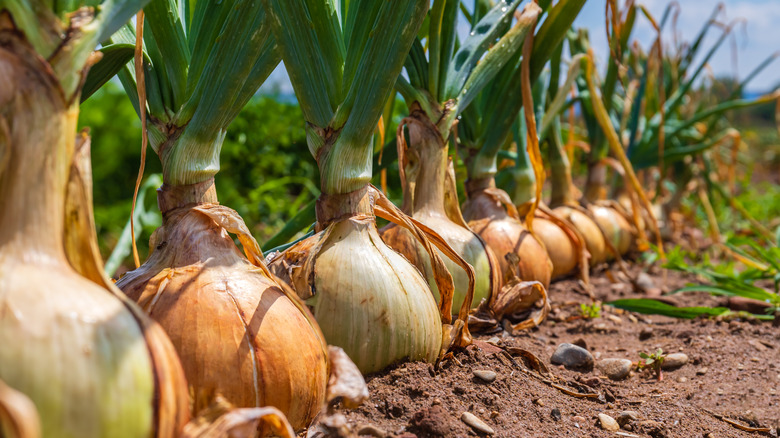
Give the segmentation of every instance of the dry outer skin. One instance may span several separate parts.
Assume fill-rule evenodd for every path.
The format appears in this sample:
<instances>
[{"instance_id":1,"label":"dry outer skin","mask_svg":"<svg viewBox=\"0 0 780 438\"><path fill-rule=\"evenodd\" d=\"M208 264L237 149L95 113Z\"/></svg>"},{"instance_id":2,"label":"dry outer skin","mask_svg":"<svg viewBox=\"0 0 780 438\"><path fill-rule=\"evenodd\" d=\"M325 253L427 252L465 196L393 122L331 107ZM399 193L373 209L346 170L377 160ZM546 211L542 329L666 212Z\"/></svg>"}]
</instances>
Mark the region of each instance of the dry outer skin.
<instances>
[{"instance_id":1,"label":"dry outer skin","mask_svg":"<svg viewBox=\"0 0 780 438\"><path fill-rule=\"evenodd\" d=\"M512 336L504 332L476 337L478 344L454 355L461 365L449 360L436 373L430 365L422 363L403 363L368 378L370 398L362 407L346 414L350 424L371 424L395 436L433 437L442 428L448 437L485 436L474 431L459 419L464 411L471 412L496 431L494 437L615 437L615 433L602 430L597 417L601 412L617 419L622 411L634 411L639 418L621 432L643 437L753 437L762 435L743 431L709 414L707 410L749 426L748 420L756 421L763 427L777 428L780 424L780 365L776 364L780 351L780 331L769 324L743 321L681 320L664 317L621 313L618 309L605 308L598 319L565 321L568 317L580 314L579 303L588 302L573 279L553 283L549 292L557 312L539 328ZM660 347L667 353L683 351L691 361L677 371L665 371L661 382L636 372L623 382L600 378L598 371L580 373L551 366L548 360L558 344L582 340L596 358L626 358L636 361L640 351L653 352ZM579 379L606 397L606 401L573 397L524 374L507 360L500 358L499 348L485 342L494 336L501 339L498 345L520 347L537 355L563 383ZM592 281L597 298L603 300L637 296L628 283L611 284L603 272L595 274ZM650 272L658 286L671 290L693 279L674 272ZM719 301L706 295L672 297L682 305L715 305ZM473 376L472 370L492 370L499 375L493 383L487 383ZM431 427L438 422L447 422L441 428Z\"/></svg>"}]
</instances>

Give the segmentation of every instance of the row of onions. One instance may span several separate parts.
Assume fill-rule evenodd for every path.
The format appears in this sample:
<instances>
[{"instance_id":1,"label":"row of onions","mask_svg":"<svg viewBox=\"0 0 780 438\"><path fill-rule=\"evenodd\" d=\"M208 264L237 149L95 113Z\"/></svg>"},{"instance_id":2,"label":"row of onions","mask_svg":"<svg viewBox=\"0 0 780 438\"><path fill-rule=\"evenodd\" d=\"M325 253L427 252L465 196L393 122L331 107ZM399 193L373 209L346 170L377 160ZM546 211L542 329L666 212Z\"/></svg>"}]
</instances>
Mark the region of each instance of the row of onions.
<instances>
[{"instance_id":1,"label":"row of onions","mask_svg":"<svg viewBox=\"0 0 780 438\"><path fill-rule=\"evenodd\" d=\"M509 319L516 330L541 324L551 306L547 290L554 279L577 274L587 283L589 268L646 247L650 232L660 237L652 206L633 170L634 158L655 147L677 107L668 103L639 123L647 83L665 83L652 73L653 56L626 49L638 8L630 0L623 11L611 1L613 49L604 83L600 88L585 33L570 30L585 1L476 0L472 9L457 0L349 1L128 0L31 2L10 0L0 5L0 70L9 83L0 89L0 303L0 424L3 436L170 436L283 435L305 428L336 399L351 407L367 396L360 374L376 373L401 360L437 361L451 350L471 344L471 331L497 327ZM238 212L218 203L215 184L220 152L228 126L282 60L302 110L308 147L320 170L321 197L300 216L317 218L310 232L265 256ZM158 203L164 221L150 239L151 255L114 284L103 273L92 216L89 136L75 131L79 102L117 74L143 125L144 135L163 165ZM396 93L404 99L407 113L398 123L395 142L402 197L400 209L372 183L376 126L387 127ZM561 117L578 103L591 140L585 196L580 201L572 182L574 123L571 116L565 145ZM612 202L607 200L607 164L628 181ZM547 148L552 194L549 206L541 199L546 175L542 149ZM703 112L698 121L755 102L736 102ZM677 106L700 70L670 94ZM678 121L667 141L691 126ZM458 35L462 16L469 23L469 35ZM616 115L633 115L627 124L615 126ZM467 176L460 182L454 169L462 163ZM646 64L627 75L623 64ZM284 227L289 241L301 226ZM565 45L572 56L563 74Z\"/></svg>"}]
</instances>

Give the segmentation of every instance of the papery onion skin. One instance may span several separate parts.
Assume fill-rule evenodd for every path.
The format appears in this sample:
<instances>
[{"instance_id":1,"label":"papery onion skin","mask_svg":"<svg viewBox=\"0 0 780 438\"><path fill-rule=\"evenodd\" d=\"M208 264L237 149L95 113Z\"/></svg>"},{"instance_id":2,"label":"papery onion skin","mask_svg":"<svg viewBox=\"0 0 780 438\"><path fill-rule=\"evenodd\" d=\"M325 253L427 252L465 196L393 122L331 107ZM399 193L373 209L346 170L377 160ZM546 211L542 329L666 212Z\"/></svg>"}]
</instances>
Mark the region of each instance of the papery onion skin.
<instances>
[{"instance_id":1,"label":"papery onion skin","mask_svg":"<svg viewBox=\"0 0 780 438\"><path fill-rule=\"evenodd\" d=\"M434 230L460 255L475 269L475 284L472 308L477 307L482 300L489 300L493 289L492 280L492 265L495 261L491 262L490 257L487 252L489 248L471 231L452 222L448 218L434 215L422 217L415 214L415 218ZM400 253L422 272L424 277L428 279L428 283L437 303L441 301L427 253L418 245L411 234L401 227L391 223L380 231L382 238L389 246ZM452 315L457 315L460 308L466 296L469 280L462 268L439 251L439 253L452 277L455 286L452 310Z\"/></svg>"},{"instance_id":2,"label":"papery onion skin","mask_svg":"<svg viewBox=\"0 0 780 438\"><path fill-rule=\"evenodd\" d=\"M542 217L535 217L533 223L534 231L539 238L543 243L550 259L553 265L552 276L553 279L559 278L568 274L575 270L578 264L578 258L575 246L572 242L571 239L561 227L554 223Z\"/></svg>"},{"instance_id":3,"label":"papery onion skin","mask_svg":"<svg viewBox=\"0 0 780 438\"><path fill-rule=\"evenodd\" d=\"M166 329L181 359L191 390L195 413L207 407L218 393L237 407L274 406L283 411L295 428L305 427L318 412L324 399L327 371L326 353L318 330L283 292L279 286L258 267L253 265L241 254L226 230L205 214L187 206L167 212L163 226L153 236L154 252L142 266L121 278L116 284Z\"/></svg>"},{"instance_id":4,"label":"papery onion skin","mask_svg":"<svg viewBox=\"0 0 780 438\"><path fill-rule=\"evenodd\" d=\"M608 255L604 236L599 227L588 215L572 207L566 206L559 206L552 211L570 222L577 229L584 239L586 247L590 255L589 263L591 267L607 261Z\"/></svg>"},{"instance_id":5,"label":"papery onion skin","mask_svg":"<svg viewBox=\"0 0 780 438\"><path fill-rule=\"evenodd\" d=\"M547 290L551 282L553 266L544 247L528 230L519 220L509 216L502 204L485 192L477 190L471 193L469 198L463 206L463 214L468 223L469 227L483 239L497 257L505 282L515 274L515 270L507 259L506 254L511 253L516 254L519 258L516 272L522 281L539 281Z\"/></svg>"}]
</instances>

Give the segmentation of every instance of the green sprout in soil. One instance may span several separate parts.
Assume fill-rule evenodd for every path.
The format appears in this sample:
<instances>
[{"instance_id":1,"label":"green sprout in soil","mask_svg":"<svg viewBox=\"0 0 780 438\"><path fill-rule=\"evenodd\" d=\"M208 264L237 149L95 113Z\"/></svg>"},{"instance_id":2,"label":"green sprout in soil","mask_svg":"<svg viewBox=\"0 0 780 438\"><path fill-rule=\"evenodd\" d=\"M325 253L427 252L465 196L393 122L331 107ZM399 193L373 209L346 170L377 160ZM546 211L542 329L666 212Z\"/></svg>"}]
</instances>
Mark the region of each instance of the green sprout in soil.
<instances>
[{"instance_id":1,"label":"green sprout in soil","mask_svg":"<svg viewBox=\"0 0 780 438\"><path fill-rule=\"evenodd\" d=\"M580 303L580 316L584 319L594 319L600 317L601 308L601 304L599 302L595 302L589 305L584 303Z\"/></svg>"},{"instance_id":2,"label":"green sprout in soil","mask_svg":"<svg viewBox=\"0 0 780 438\"><path fill-rule=\"evenodd\" d=\"M662 366L666 356L661 348L657 348L659 349L654 353L649 354L644 352L639 352L640 359L637 364L637 371L652 371L659 382L663 380Z\"/></svg>"}]
</instances>

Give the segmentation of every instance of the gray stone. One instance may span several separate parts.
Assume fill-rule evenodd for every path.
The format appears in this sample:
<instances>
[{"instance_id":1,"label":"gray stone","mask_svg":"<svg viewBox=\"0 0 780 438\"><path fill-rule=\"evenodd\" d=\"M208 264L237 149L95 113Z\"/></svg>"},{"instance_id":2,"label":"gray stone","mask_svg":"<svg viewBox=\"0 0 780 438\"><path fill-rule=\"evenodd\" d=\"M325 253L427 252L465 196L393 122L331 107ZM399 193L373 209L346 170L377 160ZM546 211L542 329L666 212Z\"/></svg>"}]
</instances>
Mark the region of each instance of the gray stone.
<instances>
[{"instance_id":1,"label":"gray stone","mask_svg":"<svg viewBox=\"0 0 780 438\"><path fill-rule=\"evenodd\" d=\"M685 353L674 353L666 355L662 364L662 370L673 370L679 368L688 363L689 359Z\"/></svg>"},{"instance_id":2,"label":"gray stone","mask_svg":"<svg viewBox=\"0 0 780 438\"><path fill-rule=\"evenodd\" d=\"M461 420L475 430L486 434L491 435L495 434L494 430L484 422L473 414L467 411L464 411L461 416Z\"/></svg>"},{"instance_id":3,"label":"gray stone","mask_svg":"<svg viewBox=\"0 0 780 438\"><path fill-rule=\"evenodd\" d=\"M610 416L606 414L600 413L598 417L602 429L609 431L617 431L621 428L618 423L615 419Z\"/></svg>"},{"instance_id":4,"label":"gray stone","mask_svg":"<svg viewBox=\"0 0 780 438\"><path fill-rule=\"evenodd\" d=\"M621 380L627 378L632 368L632 363L630 359L612 358L606 358L596 363L596 368L602 373L612 380Z\"/></svg>"},{"instance_id":5,"label":"gray stone","mask_svg":"<svg viewBox=\"0 0 780 438\"><path fill-rule=\"evenodd\" d=\"M551 357L550 362L556 365L563 365L567 368L581 370L589 370L593 368L594 363L594 359L590 352L585 349L575 345L567 343L561 343Z\"/></svg>"},{"instance_id":6,"label":"gray stone","mask_svg":"<svg viewBox=\"0 0 780 438\"><path fill-rule=\"evenodd\" d=\"M494 372L489 370L473 370L473 375L478 378L484 381L489 383L495 381L498 375Z\"/></svg>"}]
</instances>

